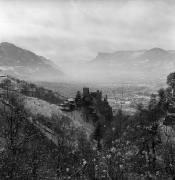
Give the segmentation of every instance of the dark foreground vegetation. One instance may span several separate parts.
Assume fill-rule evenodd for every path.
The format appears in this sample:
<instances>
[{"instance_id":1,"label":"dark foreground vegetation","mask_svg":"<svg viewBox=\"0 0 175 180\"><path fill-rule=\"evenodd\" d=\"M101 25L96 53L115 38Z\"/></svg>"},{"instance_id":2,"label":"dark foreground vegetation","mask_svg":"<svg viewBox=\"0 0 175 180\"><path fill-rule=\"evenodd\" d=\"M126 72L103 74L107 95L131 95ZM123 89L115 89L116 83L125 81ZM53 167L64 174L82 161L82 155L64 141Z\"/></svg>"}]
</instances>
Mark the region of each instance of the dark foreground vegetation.
<instances>
[{"instance_id":1,"label":"dark foreground vegetation","mask_svg":"<svg viewBox=\"0 0 175 180\"><path fill-rule=\"evenodd\" d=\"M77 129L77 137L76 142L71 139L75 130L68 133L65 131L71 131L64 127L69 125L65 119L54 127L52 128L60 136L59 141L57 146L47 139L28 119L30 115L25 110L22 97L16 93L11 93L1 98L0 105L0 121L1 125L0 134L1 141L0 154L0 179L5 180L26 180L51 179L65 180L69 179L74 180L147 180L165 180L172 179L175 175L175 144L168 139L173 135L160 131L160 127L167 127L173 129L175 118L169 112L174 102L175 72L168 76L167 80L168 88L159 90L158 94L150 96L150 103L146 109L139 103L136 114L132 116L125 115L120 109L116 116L111 118L110 121L100 121L100 118L94 123L95 129L89 140L86 136L85 133ZM54 124L48 124L48 119L43 119L44 124L50 127ZM43 117L37 116L35 120L41 121ZM163 133L167 135L166 142L163 138ZM55 121L56 117L51 117L50 122ZM71 140L75 144L71 145Z\"/></svg>"}]
</instances>

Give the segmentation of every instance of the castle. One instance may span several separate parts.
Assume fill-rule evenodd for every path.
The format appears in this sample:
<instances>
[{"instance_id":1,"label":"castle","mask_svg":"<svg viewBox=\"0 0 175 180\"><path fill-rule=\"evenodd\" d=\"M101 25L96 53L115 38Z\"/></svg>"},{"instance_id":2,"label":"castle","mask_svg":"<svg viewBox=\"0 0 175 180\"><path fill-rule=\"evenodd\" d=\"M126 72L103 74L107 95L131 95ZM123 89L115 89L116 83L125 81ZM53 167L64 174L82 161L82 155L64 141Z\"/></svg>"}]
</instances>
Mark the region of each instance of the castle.
<instances>
[{"instance_id":1,"label":"castle","mask_svg":"<svg viewBox=\"0 0 175 180\"><path fill-rule=\"evenodd\" d=\"M62 105L61 103L60 106L61 110L69 112L78 111L82 113L84 117L82 118L88 122L90 121L94 123L98 121L99 119L105 121L105 122L109 121L109 122L113 119L112 107L109 105L108 100L106 95L103 99L102 92L98 90L94 92L90 92L89 89L90 88L84 87L83 90L83 92L78 91L75 98L70 98L66 100L65 101Z\"/></svg>"},{"instance_id":2,"label":"castle","mask_svg":"<svg viewBox=\"0 0 175 180\"><path fill-rule=\"evenodd\" d=\"M87 121L91 121L95 122L99 120L100 119L102 119L106 121L111 121L113 116L112 112L112 108L109 104L106 95L103 99L102 92L98 90L95 92L91 92L90 93L89 88L84 87L86 88L83 88L83 93L77 92L77 95L75 99L76 105L76 106L84 112L85 118Z\"/></svg>"}]
</instances>

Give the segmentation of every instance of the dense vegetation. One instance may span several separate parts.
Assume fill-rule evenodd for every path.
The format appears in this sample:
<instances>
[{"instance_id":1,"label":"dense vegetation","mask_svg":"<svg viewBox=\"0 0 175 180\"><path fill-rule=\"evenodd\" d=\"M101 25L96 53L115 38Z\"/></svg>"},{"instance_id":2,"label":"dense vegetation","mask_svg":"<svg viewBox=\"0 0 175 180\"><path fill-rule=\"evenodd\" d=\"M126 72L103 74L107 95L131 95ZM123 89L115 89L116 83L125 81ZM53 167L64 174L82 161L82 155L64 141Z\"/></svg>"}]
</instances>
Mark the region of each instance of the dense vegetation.
<instances>
[{"instance_id":1,"label":"dense vegetation","mask_svg":"<svg viewBox=\"0 0 175 180\"><path fill-rule=\"evenodd\" d=\"M64 99L66 99L57 92L47 89L38 86L32 83L24 81L8 76L0 83L0 87L8 91L17 91L27 96L34 97L41 99L53 104L57 104L63 102Z\"/></svg>"},{"instance_id":2,"label":"dense vegetation","mask_svg":"<svg viewBox=\"0 0 175 180\"><path fill-rule=\"evenodd\" d=\"M23 101L20 96L11 93L4 97L6 104L0 103L1 109L0 113L1 119L1 126L0 135L2 139L5 139L5 150L0 152L0 179L4 180L19 179L62 179L99 180L138 180L148 180L158 180L173 179L175 172L175 157L174 144L170 141L163 142L160 129L165 118L174 94L175 77L175 73L168 76L167 80L168 88L159 90L157 95L153 94L150 98L150 103L146 109L139 103L136 114L132 116L125 115L121 109L111 121L105 122L98 120L95 130L90 140L86 137L85 133L77 129L67 128L69 124L65 118L58 123L56 116L49 119L39 116L35 117L35 121L41 122L53 130L62 138L58 138L58 147L50 141L31 123L27 119L29 115L25 110L23 106ZM76 130L76 142L73 138ZM79 97L76 101L79 102Z\"/></svg>"}]
</instances>

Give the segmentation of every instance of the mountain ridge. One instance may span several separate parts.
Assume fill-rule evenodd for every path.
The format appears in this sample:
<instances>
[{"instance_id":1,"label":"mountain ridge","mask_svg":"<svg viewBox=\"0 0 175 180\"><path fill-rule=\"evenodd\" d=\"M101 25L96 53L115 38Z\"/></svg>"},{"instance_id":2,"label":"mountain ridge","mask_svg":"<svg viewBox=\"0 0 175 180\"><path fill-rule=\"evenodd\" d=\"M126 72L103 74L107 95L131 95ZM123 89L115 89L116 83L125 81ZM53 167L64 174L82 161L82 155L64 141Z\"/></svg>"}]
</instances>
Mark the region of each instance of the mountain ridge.
<instances>
[{"instance_id":1,"label":"mountain ridge","mask_svg":"<svg viewBox=\"0 0 175 180\"><path fill-rule=\"evenodd\" d=\"M99 52L95 58L89 62L88 66L89 65L91 69L95 69L96 72L98 72L98 76L103 76L103 80L105 78L111 80L119 79L124 81L129 79L133 81L136 81L140 79L143 80L153 79L157 80L162 79L171 72L174 71L175 67L175 51L171 50L167 50L160 48L156 47L148 50L132 50L116 51L111 53L107 53Z\"/></svg>"},{"instance_id":2,"label":"mountain ridge","mask_svg":"<svg viewBox=\"0 0 175 180\"><path fill-rule=\"evenodd\" d=\"M175 50L166 50L162 48L155 47L147 50L146 49L134 50L120 50L112 52L98 52L95 58L92 60L90 61L94 61L94 59L98 58L98 57L115 55L117 54L120 55L124 55L134 53L143 53L147 54L152 53L175 53Z\"/></svg>"},{"instance_id":3,"label":"mountain ridge","mask_svg":"<svg viewBox=\"0 0 175 180\"><path fill-rule=\"evenodd\" d=\"M40 56L31 51L24 49L19 47L14 44L6 42L2 42L1 44L0 42L0 70L4 72L5 74L9 74L20 78L35 80L40 80L59 79L59 76L63 76L63 73L54 63L42 56Z\"/></svg>"}]
</instances>

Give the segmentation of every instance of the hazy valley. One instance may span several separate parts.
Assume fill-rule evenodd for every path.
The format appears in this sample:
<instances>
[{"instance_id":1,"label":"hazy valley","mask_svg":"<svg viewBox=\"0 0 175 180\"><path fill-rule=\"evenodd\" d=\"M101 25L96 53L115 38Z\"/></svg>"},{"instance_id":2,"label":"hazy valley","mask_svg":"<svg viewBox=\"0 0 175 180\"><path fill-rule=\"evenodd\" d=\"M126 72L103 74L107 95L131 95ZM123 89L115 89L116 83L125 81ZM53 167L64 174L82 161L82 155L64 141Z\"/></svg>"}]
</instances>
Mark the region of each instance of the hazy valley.
<instances>
[{"instance_id":1,"label":"hazy valley","mask_svg":"<svg viewBox=\"0 0 175 180\"><path fill-rule=\"evenodd\" d=\"M167 160L167 151L171 150L170 146L175 144L174 140L175 134L172 108L174 80L175 75L172 73L166 78L165 74L169 73L174 67L174 51L166 51L158 48L145 51L125 51L109 54L101 53L93 60L72 68L71 72L58 67L50 61L29 51L20 48L10 43L1 43L0 48L0 67L1 71L0 82L0 112L2 131L0 131L0 148L2 164L0 169L4 169L2 177L10 180L14 177L44 178L53 179L70 179L91 180L95 178L99 179L122 178L130 176L129 180L139 179L142 175L146 178L148 174L140 173L140 170L148 172L153 168L149 163L157 167L166 165L170 170L172 168L169 160L174 159L174 156ZM159 170L163 174L155 175L158 169L151 173L158 178L172 177L173 175ZM144 156L138 153L141 148L145 148L144 143L158 143L143 150L147 154ZM145 163L145 158L150 150L154 151L149 155L150 159ZM71 74L75 69L80 76L76 77ZM12 162L18 167L14 171ZM113 166L113 170L109 172L107 168ZM78 70L78 67L83 74L83 77ZM141 165L137 166L141 158ZM84 67L88 73L83 72ZM123 175L120 174L119 171L123 171ZM11 172L17 173L14 175L9 173ZM156 160L150 158L154 156ZM123 158L121 163L119 158ZM114 165L117 161L118 165ZM98 171L95 167L99 167Z\"/></svg>"},{"instance_id":2,"label":"hazy valley","mask_svg":"<svg viewBox=\"0 0 175 180\"><path fill-rule=\"evenodd\" d=\"M37 83L39 85L58 92L65 98L75 97L77 91L82 89L84 87L88 87L93 91L100 90L108 96L110 103L115 111L120 108L122 103L122 108L128 112L133 112L139 103L143 102L144 104L148 103L149 96L161 88L166 87L166 83L165 76L173 70L175 62L175 51L168 51L158 48L154 48L149 50L129 51L117 51L113 53L99 53L94 59L84 63L76 64L66 64L67 67L71 67L71 70L68 69L64 72L64 66L60 65L61 69L51 61L45 58L27 50L18 47L13 44L7 43L1 43L0 48L0 67L2 74L7 74L22 79Z\"/></svg>"},{"instance_id":3,"label":"hazy valley","mask_svg":"<svg viewBox=\"0 0 175 180\"><path fill-rule=\"evenodd\" d=\"M59 0L0 0L0 180L175 180L175 17L175 0L169 0Z\"/></svg>"}]
</instances>

